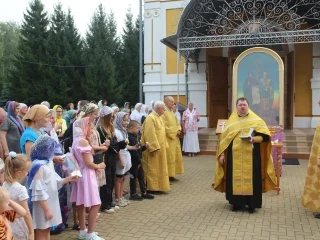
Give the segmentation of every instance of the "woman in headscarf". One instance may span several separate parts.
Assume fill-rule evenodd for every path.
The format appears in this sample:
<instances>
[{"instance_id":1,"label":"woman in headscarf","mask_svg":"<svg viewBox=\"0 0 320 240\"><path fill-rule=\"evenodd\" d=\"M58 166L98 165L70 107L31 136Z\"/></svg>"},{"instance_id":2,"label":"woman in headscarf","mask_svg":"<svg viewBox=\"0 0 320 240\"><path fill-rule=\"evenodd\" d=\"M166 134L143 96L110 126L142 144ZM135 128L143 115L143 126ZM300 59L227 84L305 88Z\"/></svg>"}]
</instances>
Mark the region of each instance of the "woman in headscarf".
<instances>
[{"instance_id":1,"label":"woman in headscarf","mask_svg":"<svg viewBox=\"0 0 320 240\"><path fill-rule=\"evenodd\" d=\"M114 115L117 115L119 111L119 108L116 106L112 106L114 107L111 107L113 111Z\"/></svg>"},{"instance_id":2,"label":"woman in headscarf","mask_svg":"<svg viewBox=\"0 0 320 240\"><path fill-rule=\"evenodd\" d=\"M40 128L44 128L48 126L49 122L49 110L47 106L38 104L33 106L32 106L25 116L24 116L23 120L25 124L26 128L22 135L20 140L20 144L21 152L30 156L30 154L31 148L34 143L38 137L45 134L43 130Z\"/></svg>"},{"instance_id":3,"label":"woman in headscarf","mask_svg":"<svg viewBox=\"0 0 320 240\"><path fill-rule=\"evenodd\" d=\"M98 105L99 109L104 108L102 107L107 106L107 101L105 100L100 100L98 103Z\"/></svg>"},{"instance_id":4,"label":"woman in headscarf","mask_svg":"<svg viewBox=\"0 0 320 240\"><path fill-rule=\"evenodd\" d=\"M55 105L52 109L56 111L56 123L57 125L61 125L61 127L59 128L57 132L58 132L58 136L59 138L62 137L67 128L66 120L65 120L62 118L63 114L63 109L61 105Z\"/></svg>"},{"instance_id":5,"label":"woman in headscarf","mask_svg":"<svg viewBox=\"0 0 320 240\"><path fill-rule=\"evenodd\" d=\"M189 101L188 108L188 109L184 111L182 119L183 132L185 134L183 142L183 149L182 149L185 153L189 153L189 157L194 157L195 153L200 152L198 136L198 127L197 123L198 123L200 119L199 114L194 107L193 103Z\"/></svg>"},{"instance_id":6,"label":"woman in headscarf","mask_svg":"<svg viewBox=\"0 0 320 240\"><path fill-rule=\"evenodd\" d=\"M17 153L21 153L20 144L20 138L24 131L24 127L18 115L20 108L19 102L11 101L8 105L7 109L8 111L7 117L5 121L0 125L0 133L1 143L4 150L4 154L5 160L8 156L10 151L13 151Z\"/></svg>"},{"instance_id":7,"label":"woman in headscarf","mask_svg":"<svg viewBox=\"0 0 320 240\"><path fill-rule=\"evenodd\" d=\"M90 145L90 140L92 132L95 128L94 124L90 120L88 116L79 120L74 123L74 139L72 147L72 152L77 160L83 176L77 182L72 185L72 188L70 200L75 203L78 209L80 226L80 231L78 239L89 239L95 240L102 239L95 234L94 228L97 218L101 202L99 194L98 186L95 171L102 171L106 166L104 162L97 164L93 163L93 151ZM86 229L85 212L85 208L90 208L88 219L88 229Z\"/></svg>"},{"instance_id":8,"label":"woman in headscarf","mask_svg":"<svg viewBox=\"0 0 320 240\"><path fill-rule=\"evenodd\" d=\"M35 239L50 239L50 228L59 224L62 222L59 203L58 190L66 183L77 180L77 178L72 176L62 179L56 174L53 165L52 158L54 154L56 143L53 139L45 135L39 137L34 144L31 149L30 157L32 162L32 165L30 170L28 179L29 205L30 212L32 213L33 219L33 224L35 231ZM43 209L45 205L46 209Z\"/></svg>"},{"instance_id":9,"label":"woman in headscarf","mask_svg":"<svg viewBox=\"0 0 320 240\"><path fill-rule=\"evenodd\" d=\"M68 129L71 124L76 118L76 112L77 114L76 110L72 109L70 110L68 110L64 116L63 115L63 119L67 122L66 123Z\"/></svg>"},{"instance_id":10,"label":"woman in headscarf","mask_svg":"<svg viewBox=\"0 0 320 240\"><path fill-rule=\"evenodd\" d=\"M99 115L99 119L97 128L100 137L101 143L109 142L109 147L105 154L104 158L106 165L105 171L106 179L106 184L100 188L100 196L102 204L101 205L101 211L108 213L114 213L116 208L113 204L113 192L115 183L116 171L116 165L119 160L119 153L120 149L125 149L126 145L124 141L118 142L115 135L115 131L113 117L113 111L110 107L104 106L100 111Z\"/></svg>"},{"instance_id":11,"label":"woman in headscarf","mask_svg":"<svg viewBox=\"0 0 320 240\"><path fill-rule=\"evenodd\" d=\"M130 118L130 120L134 120L140 123L141 125L141 118L142 116L140 112L141 112L142 104L143 103L137 103L135 106L135 110L131 113Z\"/></svg>"},{"instance_id":12,"label":"woman in headscarf","mask_svg":"<svg viewBox=\"0 0 320 240\"><path fill-rule=\"evenodd\" d=\"M26 104L22 103L20 103L20 110L18 115L22 123L23 116L24 117L28 110L28 106Z\"/></svg>"},{"instance_id":13,"label":"woman in headscarf","mask_svg":"<svg viewBox=\"0 0 320 240\"><path fill-rule=\"evenodd\" d=\"M68 103L66 108L67 110L67 111L75 109L74 108L74 104L72 103Z\"/></svg>"},{"instance_id":14,"label":"woman in headscarf","mask_svg":"<svg viewBox=\"0 0 320 240\"><path fill-rule=\"evenodd\" d=\"M129 114L130 117L131 111L130 103L129 102L125 102L124 107L122 110L122 112L125 112Z\"/></svg>"}]
</instances>

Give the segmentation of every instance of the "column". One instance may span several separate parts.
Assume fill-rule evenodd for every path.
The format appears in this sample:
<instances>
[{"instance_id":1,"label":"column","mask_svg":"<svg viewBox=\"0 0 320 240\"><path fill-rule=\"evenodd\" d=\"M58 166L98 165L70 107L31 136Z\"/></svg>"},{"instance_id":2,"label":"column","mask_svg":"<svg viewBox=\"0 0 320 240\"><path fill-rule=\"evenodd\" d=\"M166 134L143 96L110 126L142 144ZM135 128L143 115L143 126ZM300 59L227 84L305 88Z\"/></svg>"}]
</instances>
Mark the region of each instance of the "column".
<instances>
[{"instance_id":1,"label":"column","mask_svg":"<svg viewBox=\"0 0 320 240\"><path fill-rule=\"evenodd\" d=\"M313 43L313 78L311 79L312 99L312 114L313 116L311 122L311 127L314 128L320 123L320 107L318 103L320 99L320 43Z\"/></svg>"}]
</instances>

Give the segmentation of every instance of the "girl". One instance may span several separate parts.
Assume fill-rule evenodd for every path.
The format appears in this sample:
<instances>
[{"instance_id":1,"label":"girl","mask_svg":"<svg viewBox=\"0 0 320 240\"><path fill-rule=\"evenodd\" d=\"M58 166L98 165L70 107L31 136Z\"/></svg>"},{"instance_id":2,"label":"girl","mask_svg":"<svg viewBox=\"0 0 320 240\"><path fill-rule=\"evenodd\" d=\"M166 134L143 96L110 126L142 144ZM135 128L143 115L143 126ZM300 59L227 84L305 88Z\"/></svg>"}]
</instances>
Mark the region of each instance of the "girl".
<instances>
[{"instance_id":1,"label":"girl","mask_svg":"<svg viewBox=\"0 0 320 240\"><path fill-rule=\"evenodd\" d=\"M35 231L35 239L37 240L50 239L50 228L59 224L62 222L58 194L58 190L65 184L73 181L77 181L77 177L68 176L67 178L61 179L55 171L52 159L54 155L56 144L55 140L46 135L38 136L38 138L31 149L30 157L32 161L32 163L28 178L29 204L29 208L33 218L33 224Z\"/></svg>"},{"instance_id":2,"label":"girl","mask_svg":"<svg viewBox=\"0 0 320 240\"><path fill-rule=\"evenodd\" d=\"M103 238L98 237L96 233L93 232L96 222L100 205L101 204L95 171L102 171L105 167L104 162L95 165L93 162L92 148L89 143L92 133L94 129L94 124L91 122L89 117L85 117L85 118L78 120L74 123L74 139L72 147L73 154L77 160L83 176L78 182L73 184L71 194L71 202L75 202L78 210L80 226L80 233L78 239L95 240L103 240ZM90 208L88 219L88 229L86 229L86 219L85 208Z\"/></svg>"},{"instance_id":3,"label":"girl","mask_svg":"<svg viewBox=\"0 0 320 240\"><path fill-rule=\"evenodd\" d=\"M34 233L31 215L29 210L28 203L28 193L26 187L18 183L26 177L31 165L31 162L26 155L22 154L17 154L14 152L10 152L5 162L5 180L3 186L9 193L11 200L17 203L23 207L26 211L26 215L22 218L16 219L11 225L12 230L14 239L25 240L30 240L34 239Z\"/></svg>"},{"instance_id":4,"label":"girl","mask_svg":"<svg viewBox=\"0 0 320 240\"><path fill-rule=\"evenodd\" d=\"M126 148L120 150L120 157L123 162L123 166L122 167L120 161L117 162L116 167L116 175L115 192L116 200L115 202L117 206L123 207L130 203L130 202L126 200L123 196L125 177L126 174L130 169L132 165L131 162L131 156L126 147ZM116 115L115 120L115 135L116 137L118 142L125 141L126 144L128 144L128 135L126 130L128 123L128 114L123 112L121 112Z\"/></svg>"},{"instance_id":5,"label":"girl","mask_svg":"<svg viewBox=\"0 0 320 240\"><path fill-rule=\"evenodd\" d=\"M12 230L10 225L9 222L14 222L16 218L19 218L25 216L26 212L24 208L10 199L8 191L2 187L0 187L0 240L9 240L13 239ZM8 210L10 206L11 210Z\"/></svg>"},{"instance_id":6,"label":"girl","mask_svg":"<svg viewBox=\"0 0 320 240\"><path fill-rule=\"evenodd\" d=\"M119 157L119 153L118 153L120 149L124 149L127 145L123 141L118 143L115 135L115 131L113 123L113 112L110 107L104 106L100 111L98 125L97 129L101 140L101 143L105 143L106 141L110 141L110 145L104 156L106 165L105 171L106 179L106 184L100 188L100 196L102 204L101 207L101 211L108 213L115 213L113 202L112 195L113 193L117 162L120 161Z\"/></svg>"}]
</instances>

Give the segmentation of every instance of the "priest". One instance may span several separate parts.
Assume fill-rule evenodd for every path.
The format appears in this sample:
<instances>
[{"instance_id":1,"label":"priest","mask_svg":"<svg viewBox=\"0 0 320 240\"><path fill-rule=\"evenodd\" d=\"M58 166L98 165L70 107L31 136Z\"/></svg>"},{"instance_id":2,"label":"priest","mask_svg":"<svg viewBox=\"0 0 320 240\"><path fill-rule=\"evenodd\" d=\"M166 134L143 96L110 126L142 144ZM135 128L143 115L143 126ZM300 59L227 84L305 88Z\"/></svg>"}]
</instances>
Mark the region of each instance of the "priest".
<instances>
[{"instance_id":1,"label":"priest","mask_svg":"<svg viewBox=\"0 0 320 240\"><path fill-rule=\"evenodd\" d=\"M166 110L161 117L164 123L165 127L166 135L166 139L169 146L166 152L167 163L168 167L169 181L176 181L175 176L179 174L184 174L184 168L182 158L182 154L179 136L181 132L181 127L180 123L175 115L175 112L173 112L174 100L172 96L166 96L165 101Z\"/></svg>"},{"instance_id":2,"label":"priest","mask_svg":"<svg viewBox=\"0 0 320 240\"><path fill-rule=\"evenodd\" d=\"M169 180L167 163L166 154L167 145L166 138L165 127L161 118L165 111L165 104L159 100L154 103L154 109L152 113L148 115L143 124L142 131L141 145L145 146L148 141L150 147L144 151L142 164L145 174L147 190L152 193L166 191L170 190L170 185Z\"/></svg>"},{"instance_id":3,"label":"priest","mask_svg":"<svg viewBox=\"0 0 320 240\"><path fill-rule=\"evenodd\" d=\"M242 96L236 102L236 109L229 118L219 140L215 173L215 180L214 189L221 192L226 192L226 198L232 206L232 211L237 211L247 206L249 213L254 213L257 208L262 208L262 193L273 190L276 185L276 178L272 160L271 149L271 138L269 130L265 122L251 110L249 108L248 100Z\"/></svg>"}]
</instances>

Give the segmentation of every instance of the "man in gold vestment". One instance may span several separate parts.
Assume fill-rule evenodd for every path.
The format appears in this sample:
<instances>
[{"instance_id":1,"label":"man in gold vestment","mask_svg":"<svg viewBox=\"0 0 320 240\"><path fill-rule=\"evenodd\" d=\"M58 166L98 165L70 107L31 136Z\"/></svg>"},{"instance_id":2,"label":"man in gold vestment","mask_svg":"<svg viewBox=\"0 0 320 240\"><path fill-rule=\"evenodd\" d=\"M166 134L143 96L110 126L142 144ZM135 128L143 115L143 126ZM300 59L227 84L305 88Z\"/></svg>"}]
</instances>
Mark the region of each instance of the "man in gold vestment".
<instances>
[{"instance_id":1,"label":"man in gold vestment","mask_svg":"<svg viewBox=\"0 0 320 240\"><path fill-rule=\"evenodd\" d=\"M309 158L307 173L304 190L302 198L302 205L316 212L315 216L316 218L320 218L320 177L320 141L320 122L317 127L315 132L313 141Z\"/></svg>"},{"instance_id":2,"label":"man in gold vestment","mask_svg":"<svg viewBox=\"0 0 320 240\"><path fill-rule=\"evenodd\" d=\"M249 213L254 213L256 208L261 208L262 204L262 192L266 192L273 189L276 185L276 178L272 160L271 149L271 139L269 130L266 124L262 119L249 109L247 98L239 98L236 103L236 109L229 118L223 131L220 137L216 157L217 157L214 189L221 192L226 192L226 198L232 206L232 210L236 211L248 206ZM247 138L250 129L254 130L252 135Z\"/></svg>"},{"instance_id":3,"label":"man in gold vestment","mask_svg":"<svg viewBox=\"0 0 320 240\"><path fill-rule=\"evenodd\" d=\"M145 173L147 189L149 191L166 191L170 190L170 185L169 180L167 163L166 156L167 144L166 140L165 127L161 118L161 116L165 111L165 106L163 102L157 101L154 105L154 110L145 120L142 127L142 133L141 144L144 146L148 142L150 146L143 154L143 159L142 163Z\"/></svg>"},{"instance_id":4,"label":"man in gold vestment","mask_svg":"<svg viewBox=\"0 0 320 240\"><path fill-rule=\"evenodd\" d=\"M172 109L174 104L174 98L168 95L165 99L166 110L161 117L164 123L166 132L166 139L169 147L166 152L167 163L168 167L168 172L170 180L175 180L175 175L184 173L184 168L182 158L182 154L179 136L181 132L181 126Z\"/></svg>"}]
</instances>

